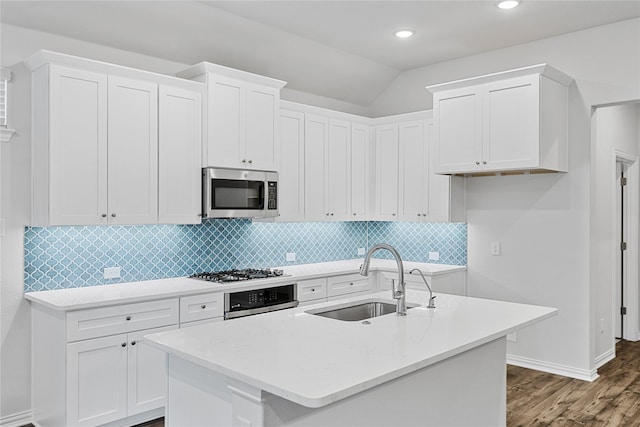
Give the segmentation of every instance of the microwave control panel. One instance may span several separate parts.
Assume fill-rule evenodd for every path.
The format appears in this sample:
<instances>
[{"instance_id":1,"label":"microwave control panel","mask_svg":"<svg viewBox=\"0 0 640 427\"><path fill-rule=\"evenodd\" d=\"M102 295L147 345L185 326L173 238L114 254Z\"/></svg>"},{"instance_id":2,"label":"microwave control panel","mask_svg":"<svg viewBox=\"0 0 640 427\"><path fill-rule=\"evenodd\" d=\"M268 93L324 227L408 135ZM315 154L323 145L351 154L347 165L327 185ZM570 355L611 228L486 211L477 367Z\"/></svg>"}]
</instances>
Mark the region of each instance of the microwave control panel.
<instances>
[{"instance_id":1,"label":"microwave control panel","mask_svg":"<svg viewBox=\"0 0 640 427\"><path fill-rule=\"evenodd\" d=\"M272 181L268 181L268 188L267 205L267 209L272 210L278 209L277 200L277 182Z\"/></svg>"}]
</instances>

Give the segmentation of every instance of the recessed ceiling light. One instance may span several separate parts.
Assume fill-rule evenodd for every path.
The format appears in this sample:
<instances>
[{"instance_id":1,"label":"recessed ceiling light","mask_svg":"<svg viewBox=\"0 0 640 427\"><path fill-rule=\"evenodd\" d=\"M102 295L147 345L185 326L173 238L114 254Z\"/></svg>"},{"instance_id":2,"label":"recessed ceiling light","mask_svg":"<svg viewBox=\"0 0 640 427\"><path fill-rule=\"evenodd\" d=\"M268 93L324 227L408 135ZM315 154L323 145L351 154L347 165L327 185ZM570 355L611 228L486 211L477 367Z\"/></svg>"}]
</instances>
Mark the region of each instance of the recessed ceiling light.
<instances>
[{"instance_id":1,"label":"recessed ceiling light","mask_svg":"<svg viewBox=\"0 0 640 427\"><path fill-rule=\"evenodd\" d=\"M512 9L520 5L522 1L518 0L503 0L505 1L501 1L496 5L501 9Z\"/></svg>"},{"instance_id":2,"label":"recessed ceiling light","mask_svg":"<svg viewBox=\"0 0 640 427\"><path fill-rule=\"evenodd\" d=\"M414 35L414 31L410 30L402 30L395 32L395 36L399 38L408 38Z\"/></svg>"}]
</instances>

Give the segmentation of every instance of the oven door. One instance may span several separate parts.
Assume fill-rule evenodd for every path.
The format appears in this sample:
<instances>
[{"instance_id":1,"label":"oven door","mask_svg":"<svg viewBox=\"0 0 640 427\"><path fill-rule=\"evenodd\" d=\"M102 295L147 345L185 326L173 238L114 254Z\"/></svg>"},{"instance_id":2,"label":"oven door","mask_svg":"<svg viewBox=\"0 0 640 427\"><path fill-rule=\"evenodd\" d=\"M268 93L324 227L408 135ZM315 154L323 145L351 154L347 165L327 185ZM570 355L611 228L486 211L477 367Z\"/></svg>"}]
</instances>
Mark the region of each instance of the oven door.
<instances>
[{"instance_id":1,"label":"oven door","mask_svg":"<svg viewBox=\"0 0 640 427\"><path fill-rule=\"evenodd\" d=\"M298 305L297 296L297 286L293 284L284 285L267 288L235 292L225 293L224 319L226 320L241 317L273 311L296 307Z\"/></svg>"},{"instance_id":2,"label":"oven door","mask_svg":"<svg viewBox=\"0 0 640 427\"><path fill-rule=\"evenodd\" d=\"M269 192L269 183L267 179L267 173L263 171L252 171L229 169L203 168L203 217L208 218L259 218L267 216Z\"/></svg>"}]
</instances>

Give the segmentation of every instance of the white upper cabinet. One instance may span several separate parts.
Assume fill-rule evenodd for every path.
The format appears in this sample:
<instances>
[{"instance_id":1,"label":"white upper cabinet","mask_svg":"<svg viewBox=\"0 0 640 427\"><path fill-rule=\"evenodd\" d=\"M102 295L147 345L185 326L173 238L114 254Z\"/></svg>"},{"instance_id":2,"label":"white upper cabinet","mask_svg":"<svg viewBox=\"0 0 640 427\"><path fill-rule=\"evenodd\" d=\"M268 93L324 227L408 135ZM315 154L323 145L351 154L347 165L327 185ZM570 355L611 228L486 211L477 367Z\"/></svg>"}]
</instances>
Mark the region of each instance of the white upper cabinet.
<instances>
[{"instance_id":1,"label":"white upper cabinet","mask_svg":"<svg viewBox=\"0 0 640 427\"><path fill-rule=\"evenodd\" d=\"M380 220L398 220L398 214L399 155L399 144L398 123L380 125L375 127L375 189L374 218Z\"/></svg>"},{"instance_id":2,"label":"white upper cabinet","mask_svg":"<svg viewBox=\"0 0 640 427\"><path fill-rule=\"evenodd\" d=\"M33 122L33 190L32 225L154 224L160 221L170 223L199 223L200 201L201 102L203 84L51 52L41 51L24 62L32 70Z\"/></svg>"},{"instance_id":3,"label":"white upper cabinet","mask_svg":"<svg viewBox=\"0 0 640 427\"><path fill-rule=\"evenodd\" d=\"M326 179L326 190L325 194L327 210L326 214L332 220L337 220L342 221L351 219L351 186L349 185L351 180L351 123L345 120L329 119L329 136L327 141L326 150L325 175Z\"/></svg>"},{"instance_id":4,"label":"white upper cabinet","mask_svg":"<svg viewBox=\"0 0 640 427\"><path fill-rule=\"evenodd\" d=\"M112 224L148 224L157 222L158 156L158 84L110 76L108 80L108 115L107 138L108 142L107 159L107 221Z\"/></svg>"},{"instance_id":5,"label":"white upper cabinet","mask_svg":"<svg viewBox=\"0 0 640 427\"><path fill-rule=\"evenodd\" d=\"M427 216L429 211L429 169L428 141L425 135L425 124L423 119L399 123L399 181L398 200L399 212L398 219L402 221L418 221Z\"/></svg>"},{"instance_id":6,"label":"white upper cabinet","mask_svg":"<svg viewBox=\"0 0 640 427\"><path fill-rule=\"evenodd\" d=\"M280 89L286 84L285 82L209 63L204 62L178 73L178 76L206 83L208 93L205 111L204 130L204 140L202 152L202 166L268 170L278 170L279 160Z\"/></svg>"},{"instance_id":7,"label":"white upper cabinet","mask_svg":"<svg viewBox=\"0 0 640 427\"><path fill-rule=\"evenodd\" d=\"M351 219L356 220L366 220L368 215L370 180L370 126L358 123L351 122L351 184L350 188L351 196Z\"/></svg>"},{"instance_id":8,"label":"white upper cabinet","mask_svg":"<svg viewBox=\"0 0 640 427\"><path fill-rule=\"evenodd\" d=\"M281 153L281 164L279 172L279 211L280 215L276 220L285 221L304 221L304 202L305 198L304 179L304 164L305 118L303 113L281 109Z\"/></svg>"},{"instance_id":9,"label":"white upper cabinet","mask_svg":"<svg viewBox=\"0 0 640 427\"><path fill-rule=\"evenodd\" d=\"M201 152L202 130L202 92L165 85L161 85L159 89L159 123L158 216L158 223L196 224L201 222Z\"/></svg>"},{"instance_id":10,"label":"white upper cabinet","mask_svg":"<svg viewBox=\"0 0 640 427\"><path fill-rule=\"evenodd\" d=\"M573 79L543 63L535 66L426 87L434 94L434 172L444 174L475 174L522 171L553 172L566 172L568 168L568 87Z\"/></svg>"},{"instance_id":11,"label":"white upper cabinet","mask_svg":"<svg viewBox=\"0 0 640 427\"><path fill-rule=\"evenodd\" d=\"M325 174L325 165L327 161L326 157L329 134L329 121L327 117L311 114L305 114L304 147L304 205L305 219L309 221L320 221L329 220L329 213L325 194L327 190L327 180Z\"/></svg>"}]
</instances>

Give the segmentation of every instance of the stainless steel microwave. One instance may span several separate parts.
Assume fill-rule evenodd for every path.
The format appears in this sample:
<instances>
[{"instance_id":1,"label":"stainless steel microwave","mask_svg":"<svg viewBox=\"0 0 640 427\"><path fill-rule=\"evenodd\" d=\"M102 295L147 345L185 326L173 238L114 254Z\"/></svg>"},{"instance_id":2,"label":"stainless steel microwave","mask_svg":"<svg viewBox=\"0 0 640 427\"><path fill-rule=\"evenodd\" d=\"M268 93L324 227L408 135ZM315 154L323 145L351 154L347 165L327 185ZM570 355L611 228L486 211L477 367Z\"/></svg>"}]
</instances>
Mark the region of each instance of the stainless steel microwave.
<instances>
[{"instance_id":1,"label":"stainless steel microwave","mask_svg":"<svg viewBox=\"0 0 640 427\"><path fill-rule=\"evenodd\" d=\"M278 173L271 171L262 171L235 169L228 169L207 167L202 170L203 182L203 218L265 218L278 216Z\"/></svg>"}]
</instances>

